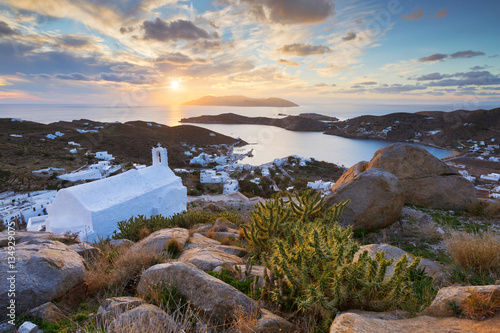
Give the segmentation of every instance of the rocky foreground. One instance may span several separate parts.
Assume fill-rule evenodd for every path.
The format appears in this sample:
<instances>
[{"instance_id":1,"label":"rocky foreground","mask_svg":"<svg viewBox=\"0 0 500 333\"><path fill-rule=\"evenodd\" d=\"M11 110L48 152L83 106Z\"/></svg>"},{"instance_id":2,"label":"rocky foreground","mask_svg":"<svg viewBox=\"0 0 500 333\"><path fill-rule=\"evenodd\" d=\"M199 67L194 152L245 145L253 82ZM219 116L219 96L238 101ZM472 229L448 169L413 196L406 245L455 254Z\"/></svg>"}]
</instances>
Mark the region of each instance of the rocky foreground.
<instances>
[{"instance_id":1,"label":"rocky foreground","mask_svg":"<svg viewBox=\"0 0 500 333\"><path fill-rule=\"evenodd\" d=\"M29 318L58 323L71 316L87 302L98 302L94 312L85 317L92 327L111 332L177 332L193 330L198 332L311 332L317 330L335 332L499 332L500 287L485 276L471 285L476 261L489 261L488 271L498 277L500 270L498 233L488 244L477 229L470 234L480 241L473 247L467 247L465 271L461 286L451 284L459 280L443 262L417 257L384 241L360 245L352 241L342 228L313 219L320 213L327 222L333 213L329 209L349 200L338 220L341 225L363 232L389 229L398 223L401 230L414 230L416 243L432 238L438 240L461 232L452 224L438 228L426 213L403 205L411 204L430 209L465 211L480 204L495 206L493 201L477 201L473 185L424 149L405 144L395 144L380 149L369 162L360 162L343 174L327 198L298 196L287 204L279 200L258 206L247 225L237 225L225 218L184 228L175 227L159 228L150 220L151 234L145 226L128 225L136 232L121 228L117 236L126 232L136 240L120 239L89 245L67 235L17 231L10 239L7 230L0 234L1 280L7 280L7 262L12 250L9 243L15 241L16 264L16 314L28 313ZM302 279L313 282L295 291L312 302L322 296L325 301L307 309L307 302L301 303L312 317L297 318L297 309L291 311L271 304L289 304L286 298L260 299L266 292L276 296L290 295L286 291L299 284ZM392 295L402 289L391 290L384 301L375 297L403 279L412 279L407 285L417 306L411 303L400 304ZM280 251L269 245L271 238L300 227L300 221L308 222L301 226L307 241L296 243L291 236L280 239ZM8 283L0 286L0 304L9 304ZM337 303L335 312L329 313L329 304L338 298L350 301ZM330 287L329 280L320 282L324 273L337 283ZM332 276L318 267L341 270ZM247 282L254 288L244 293L241 283ZM359 288L364 293L352 298L344 293L357 292ZM314 223L323 231L308 230L309 223ZM6 319L9 308L1 307L0 314ZM307 267L307 263L315 261L322 266ZM349 276L361 273L355 281L350 281ZM339 244L339 248L328 248L325 244ZM266 209L283 214L268 215ZM316 293L307 293L314 283ZM294 246L284 249L288 240ZM455 266L462 263L454 256ZM302 253L310 253L305 262ZM324 320L310 326L319 317ZM258 260L260 252L266 260ZM352 283L356 290L348 289Z\"/></svg>"}]
</instances>

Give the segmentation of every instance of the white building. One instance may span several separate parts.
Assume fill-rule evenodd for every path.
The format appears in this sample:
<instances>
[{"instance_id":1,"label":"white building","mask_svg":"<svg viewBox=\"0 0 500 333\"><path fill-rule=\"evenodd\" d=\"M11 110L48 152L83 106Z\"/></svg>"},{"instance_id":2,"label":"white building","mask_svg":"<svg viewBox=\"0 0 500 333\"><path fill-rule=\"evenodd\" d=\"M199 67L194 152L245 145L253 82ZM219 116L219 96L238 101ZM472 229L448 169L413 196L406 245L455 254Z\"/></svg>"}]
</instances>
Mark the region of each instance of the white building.
<instances>
[{"instance_id":1,"label":"white building","mask_svg":"<svg viewBox=\"0 0 500 333\"><path fill-rule=\"evenodd\" d=\"M239 184L237 180L233 179L229 179L224 183L223 194L228 194L235 193L239 191Z\"/></svg>"},{"instance_id":2,"label":"white building","mask_svg":"<svg viewBox=\"0 0 500 333\"><path fill-rule=\"evenodd\" d=\"M0 211L0 222L7 223L17 218L26 222L33 217L45 215L47 206L53 201L57 191L38 191L33 193L15 194L9 191L10 195L6 196L2 196Z\"/></svg>"},{"instance_id":3,"label":"white building","mask_svg":"<svg viewBox=\"0 0 500 333\"><path fill-rule=\"evenodd\" d=\"M58 178L74 182L78 181L93 180L105 178L111 174L121 169L121 165L111 165L109 161L99 161L98 163L90 165L88 169L80 170L58 176Z\"/></svg>"},{"instance_id":4,"label":"white building","mask_svg":"<svg viewBox=\"0 0 500 333\"><path fill-rule=\"evenodd\" d=\"M270 177L271 173L270 175L270 171L268 167L263 167L261 171L263 177Z\"/></svg>"},{"instance_id":5,"label":"white building","mask_svg":"<svg viewBox=\"0 0 500 333\"><path fill-rule=\"evenodd\" d=\"M222 183L226 182L229 178L229 174L223 171L217 172L214 170L202 170L200 173L200 182L203 183Z\"/></svg>"},{"instance_id":6,"label":"white building","mask_svg":"<svg viewBox=\"0 0 500 333\"><path fill-rule=\"evenodd\" d=\"M474 182L476 179L477 178L470 175L469 174L466 170L459 170L460 175L461 175L466 179L472 182Z\"/></svg>"},{"instance_id":7,"label":"white building","mask_svg":"<svg viewBox=\"0 0 500 333\"><path fill-rule=\"evenodd\" d=\"M306 187L320 191L326 192L330 192L331 191L331 187L336 183L332 182L326 182L322 180L318 180L314 182L308 182Z\"/></svg>"},{"instance_id":8,"label":"white building","mask_svg":"<svg viewBox=\"0 0 500 333\"><path fill-rule=\"evenodd\" d=\"M491 173L487 175L481 175L480 178L486 180L495 181L499 181L500 179L500 174L496 173Z\"/></svg>"},{"instance_id":9,"label":"white building","mask_svg":"<svg viewBox=\"0 0 500 333\"><path fill-rule=\"evenodd\" d=\"M57 194L53 203L47 207L49 217L46 222L46 231L55 233L78 232L81 239L86 240L96 240L97 236L105 238L110 237L117 228L117 222L139 215L149 217L153 215L169 216L186 210L187 198L187 191L180 178L176 176L168 166L167 150L159 145L152 149L153 165L139 170L133 169L121 174L90 183L83 184L60 190Z\"/></svg>"},{"instance_id":10,"label":"white building","mask_svg":"<svg viewBox=\"0 0 500 333\"><path fill-rule=\"evenodd\" d=\"M96 152L95 158L109 161L114 159L115 158L111 155L113 154L108 154L107 151L103 151L99 152Z\"/></svg>"}]
</instances>

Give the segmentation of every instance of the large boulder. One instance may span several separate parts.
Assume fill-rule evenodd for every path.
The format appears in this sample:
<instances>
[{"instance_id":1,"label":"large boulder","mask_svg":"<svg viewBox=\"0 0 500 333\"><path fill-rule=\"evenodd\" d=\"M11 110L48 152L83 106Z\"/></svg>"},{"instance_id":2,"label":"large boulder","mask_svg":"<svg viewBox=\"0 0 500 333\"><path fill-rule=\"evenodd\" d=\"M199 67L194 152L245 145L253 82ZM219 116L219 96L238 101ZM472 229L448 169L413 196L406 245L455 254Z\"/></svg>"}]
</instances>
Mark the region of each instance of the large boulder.
<instances>
[{"instance_id":1,"label":"large boulder","mask_svg":"<svg viewBox=\"0 0 500 333\"><path fill-rule=\"evenodd\" d=\"M211 246L216 246L221 244L219 241L206 237L198 233L194 233L189 239L189 240L185 246L185 249L202 248L203 248Z\"/></svg>"},{"instance_id":2,"label":"large boulder","mask_svg":"<svg viewBox=\"0 0 500 333\"><path fill-rule=\"evenodd\" d=\"M242 265L244 262L240 257L233 255L227 253L217 249L213 248L195 248L188 250L184 251L179 258L179 261L192 264L198 268L204 271L213 271L217 267L223 265Z\"/></svg>"},{"instance_id":3,"label":"large boulder","mask_svg":"<svg viewBox=\"0 0 500 333\"><path fill-rule=\"evenodd\" d=\"M404 204L404 190L399 181L396 177L388 172L381 169L371 169L364 172L360 162L346 172L347 175L339 180L332 189L332 193L327 196L326 201L329 205L335 204L350 199L350 203L345 207L341 217L341 223L344 225L351 225L354 230L369 230L385 228L397 221Z\"/></svg>"},{"instance_id":4,"label":"large boulder","mask_svg":"<svg viewBox=\"0 0 500 333\"><path fill-rule=\"evenodd\" d=\"M125 296L123 297L114 297L106 299L101 303L97 313L97 320L102 326L112 321L122 313L146 303L146 301L140 298L136 297L129 297Z\"/></svg>"},{"instance_id":5,"label":"large boulder","mask_svg":"<svg viewBox=\"0 0 500 333\"><path fill-rule=\"evenodd\" d=\"M421 314L436 317L449 317L454 315L453 308L460 309L464 301L473 293L475 293L484 296L490 296L491 294L492 301L500 302L500 285L488 285L486 286L453 286L440 289L430 306L423 311Z\"/></svg>"},{"instance_id":6,"label":"large boulder","mask_svg":"<svg viewBox=\"0 0 500 333\"><path fill-rule=\"evenodd\" d=\"M61 310L55 305L51 302L47 302L29 311L27 315L33 316L31 317L42 319L42 320L54 323L64 319L68 319Z\"/></svg>"},{"instance_id":7,"label":"large boulder","mask_svg":"<svg viewBox=\"0 0 500 333\"><path fill-rule=\"evenodd\" d=\"M297 327L283 318L276 315L265 309L262 309L262 316L254 327L252 327L252 332L267 333L276 333L274 332L290 333L297 332Z\"/></svg>"},{"instance_id":8,"label":"large boulder","mask_svg":"<svg viewBox=\"0 0 500 333\"><path fill-rule=\"evenodd\" d=\"M131 250L135 251L139 251L152 252L159 253L167 249L169 243L173 240L179 244L181 248L185 246L189 239L190 238L188 230L183 228L172 228L166 229L159 230L153 233L147 237L136 243L132 245Z\"/></svg>"},{"instance_id":9,"label":"large boulder","mask_svg":"<svg viewBox=\"0 0 500 333\"><path fill-rule=\"evenodd\" d=\"M116 319L107 327L109 332L116 333L145 332L152 333L175 332L181 332L177 323L171 316L156 306L151 304L142 304L118 315Z\"/></svg>"},{"instance_id":10,"label":"large boulder","mask_svg":"<svg viewBox=\"0 0 500 333\"><path fill-rule=\"evenodd\" d=\"M9 258L13 256L12 250L9 246L1 247L0 252L0 280L4 282L0 283L0 304L10 304L11 299L8 295L11 287L15 289L15 310L19 314L43 304L64 296L70 290L85 281L85 266L81 256L64 244L57 241L27 237L15 246L15 263L10 262ZM5 318L8 311L7 306L1 306L0 315Z\"/></svg>"},{"instance_id":11,"label":"large boulder","mask_svg":"<svg viewBox=\"0 0 500 333\"><path fill-rule=\"evenodd\" d=\"M8 245L9 237L14 238L16 244L23 243L33 240L47 240L58 241L64 244L70 245L73 244L80 243L80 241L75 235L63 234L59 234L47 232L39 231L22 231L16 230L15 233L9 232L6 230L0 233L0 248Z\"/></svg>"},{"instance_id":12,"label":"large boulder","mask_svg":"<svg viewBox=\"0 0 500 333\"><path fill-rule=\"evenodd\" d=\"M147 295L152 286L158 286L164 284L172 285L176 287L180 295L188 300L193 307L197 309L211 321L215 323L222 324L229 320L233 320L242 315L252 317L260 318L261 314L260 308L257 303L233 287L206 273L192 265L180 262L169 263L156 265L151 267L142 274L138 287L138 291L139 295Z\"/></svg>"},{"instance_id":13,"label":"large boulder","mask_svg":"<svg viewBox=\"0 0 500 333\"><path fill-rule=\"evenodd\" d=\"M423 333L446 332L462 333L481 332L498 332L498 327L500 327L500 315L484 321L479 321L455 318L438 318L426 316L420 316L415 318L401 319L394 318L393 316L387 316L383 313L377 313L362 311L351 311L341 314L334 320L330 328L330 333L408 333Z\"/></svg>"},{"instance_id":14,"label":"large boulder","mask_svg":"<svg viewBox=\"0 0 500 333\"><path fill-rule=\"evenodd\" d=\"M460 175L453 169L435 157L425 149L411 144L396 143L382 148L377 151L366 167L367 169L378 168L383 169L398 177L405 191L406 202L417 205L433 208L461 210L465 210L474 204L477 200L473 183L467 180Z\"/></svg>"}]
</instances>

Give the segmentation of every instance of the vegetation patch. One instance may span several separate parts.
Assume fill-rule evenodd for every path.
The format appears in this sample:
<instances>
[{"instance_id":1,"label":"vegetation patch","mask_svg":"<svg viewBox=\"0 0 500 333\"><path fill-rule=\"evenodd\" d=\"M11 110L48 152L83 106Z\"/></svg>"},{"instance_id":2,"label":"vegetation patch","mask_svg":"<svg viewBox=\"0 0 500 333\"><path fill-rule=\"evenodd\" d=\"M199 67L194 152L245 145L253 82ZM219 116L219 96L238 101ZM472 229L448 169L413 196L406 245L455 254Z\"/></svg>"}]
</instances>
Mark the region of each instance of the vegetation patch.
<instances>
[{"instance_id":1,"label":"vegetation patch","mask_svg":"<svg viewBox=\"0 0 500 333\"><path fill-rule=\"evenodd\" d=\"M224 218L235 224L241 224L241 219L237 213L221 212L216 213L198 210L191 210L186 212L174 215L168 218L160 215L157 215L147 218L141 215L122 221L118 222L117 228L118 230L114 232L113 239L128 239L135 242L139 241L141 238L141 231L145 228L151 233L163 229L175 227L179 227L189 229L197 224L214 223L219 218Z\"/></svg>"}]
</instances>

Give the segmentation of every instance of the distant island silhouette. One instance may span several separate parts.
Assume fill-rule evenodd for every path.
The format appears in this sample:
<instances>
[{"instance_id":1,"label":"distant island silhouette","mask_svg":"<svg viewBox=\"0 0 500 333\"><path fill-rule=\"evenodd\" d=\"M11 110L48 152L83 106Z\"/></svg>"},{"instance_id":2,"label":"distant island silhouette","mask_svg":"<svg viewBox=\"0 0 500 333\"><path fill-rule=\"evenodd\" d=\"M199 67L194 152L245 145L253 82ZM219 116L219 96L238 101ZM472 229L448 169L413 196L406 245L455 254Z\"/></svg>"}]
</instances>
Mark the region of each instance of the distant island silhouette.
<instances>
[{"instance_id":1,"label":"distant island silhouette","mask_svg":"<svg viewBox=\"0 0 500 333\"><path fill-rule=\"evenodd\" d=\"M211 106L227 106L250 107L295 107L300 106L290 101L283 99L274 97L268 98L253 98L237 95L232 96L205 96L201 98L183 103L183 105Z\"/></svg>"}]
</instances>

